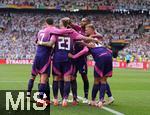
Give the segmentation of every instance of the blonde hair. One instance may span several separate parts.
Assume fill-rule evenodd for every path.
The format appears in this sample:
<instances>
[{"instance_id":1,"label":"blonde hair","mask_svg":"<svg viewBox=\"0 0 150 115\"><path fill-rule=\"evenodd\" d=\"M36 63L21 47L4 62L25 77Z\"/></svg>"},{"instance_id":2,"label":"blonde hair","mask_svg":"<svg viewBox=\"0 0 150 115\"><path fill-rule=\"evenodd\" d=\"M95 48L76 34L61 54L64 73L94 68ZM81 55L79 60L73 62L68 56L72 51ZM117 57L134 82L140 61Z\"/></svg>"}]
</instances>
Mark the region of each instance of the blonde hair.
<instances>
[{"instance_id":1,"label":"blonde hair","mask_svg":"<svg viewBox=\"0 0 150 115\"><path fill-rule=\"evenodd\" d=\"M92 29L95 31L95 26L93 24L89 24L85 26Z\"/></svg>"}]
</instances>

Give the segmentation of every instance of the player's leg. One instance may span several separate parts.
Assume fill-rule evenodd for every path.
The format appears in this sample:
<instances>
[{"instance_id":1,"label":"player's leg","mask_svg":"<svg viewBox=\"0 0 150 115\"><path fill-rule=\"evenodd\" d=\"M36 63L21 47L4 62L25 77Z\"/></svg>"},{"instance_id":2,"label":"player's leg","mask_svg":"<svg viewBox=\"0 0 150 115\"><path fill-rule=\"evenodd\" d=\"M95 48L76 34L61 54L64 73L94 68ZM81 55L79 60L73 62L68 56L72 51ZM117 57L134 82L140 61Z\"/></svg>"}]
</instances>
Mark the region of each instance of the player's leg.
<instances>
[{"instance_id":1,"label":"player's leg","mask_svg":"<svg viewBox=\"0 0 150 115\"><path fill-rule=\"evenodd\" d=\"M108 55L105 55L101 57L100 56L99 62L101 62L97 64L99 65L97 66L99 71L101 80L99 81L101 82L100 89L100 93L98 107L102 107L103 105L104 100L104 96L106 92L108 87L106 86L108 86L107 82L107 78L112 76L112 58L111 54L106 54ZM110 92L110 89L109 90Z\"/></svg>"},{"instance_id":2,"label":"player's leg","mask_svg":"<svg viewBox=\"0 0 150 115\"><path fill-rule=\"evenodd\" d=\"M95 76L94 81L94 82L92 90L92 101L95 101L97 94L99 90L99 81L100 83L99 78L96 78Z\"/></svg>"},{"instance_id":3,"label":"player's leg","mask_svg":"<svg viewBox=\"0 0 150 115\"><path fill-rule=\"evenodd\" d=\"M108 101L104 103L104 105L108 105L113 103L115 99L114 98L112 95L112 94L108 81L106 84L106 93L108 97Z\"/></svg>"},{"instance_id":4,"label":"player's leg","mask_svg":"<svg viewBox=\"0 0 150 115\"><path fill-rule=\"evenodd\" d=\"M76 77L74 76L72 76L71 81L71 88L73 96L73 100L72 105L77 105L78 104L77 97L77 84Z\"/></svg>"},{"instance_id":5,"label":"player's leg","mask_svg":"<svg viewBox=\"0 0 150 115\"><path fill-rule=\"evenodd\" d=\"M91 100L89 104L92 106L96 106L96 99L95 101L96 97L96 96L99 90L99 84L100 80L99 77L94 77L94 82L92 90L92 102Z\"/></svg>"},{"instance_id":6,"label":"player's leg","mask_svg":"<svg viewBox=\"0 0 150 115\"><path fill-rule=\"evenodd\" d=\"M37 70L37 63L38 59L39 58L35 57L32 67L32 70L31 75L28 82L27 96L28 97L32 96L31 95L31 93L34 83L34 81L38 73L36 70Z\"/></svg>"},{"instance_id":7,"label":"player's leg","mask_svg":"<svg viewBox=\"0 0 150 115\"><path fill-rule=\"evenodd\" d=\"M57 106L58 104L58 88L59 76L53 76L53 82L52 86L54 99L53 102L54 100L54 106Z\"/></svg>"},{"instance_id":8,"label":"player's leg","mask_svg":"<svg viewBox=\"0 0 150 115\"><path fill-rule=\"evenodd\" d=\"M110 60L106 62L105 67L104 75L108 77L112 77L112 68L113 70L112 63L112 59L108 59ZM114 98L113 98L111 90L108 82L106 84L106 93L108 97L108 102L103 103L106 104L104 105L110 104L114 102Z\"/></svg>"},{"instance_id":9,"label":"player's leg","mask_svg":"<svg viewBox=\"0 0 150 115\"><path fill-rule=\"evenodd\" d=\"M114 99L112 95L110 87L108 81L106 84L106 92L104 93L106 93L108 97L108 102L107 100L103 100L103 104L106 105L110 104L114 102ZM101 82L99 82L99 87L101 87Z\"/></svg>"},{"instance_id":10,"label":"player's leg","mask_svg":"<svg viewBox=\"0 0 150 115\"><path fill-rule=\"evenodd\" d=\"M32 90L34 83L34 79L35 81L36 76L32 75L29 80L28 83L28 84L27 97L30 97L31 95Z\"/></svg>"},{"instance_id":11,"label":"player's leg","mask_svg":"<svg viewBox=\"0 0 150 115\"><path fill-rule=\"evenodd\" d=\"M88 97L89 87L89 83L88 79L87 74L81 74L84 85L84 98L85 98L83 102L84 103L88 103Z\"/></svg>"},{"instance_id":12,"label":"player's leg","mask_svg":"<svg viewBox=\"0 0 150 115\"><path fill-rule=\"evenodd\" d=\"M78 104L77 99L77 83L76 79L77 75L77 70L75 65L73 65L73 68L71 80L71 88L73 96L73 103L71 104L76 105Z\"/></svg>"},{"instance_id":13,"label":"player's leg","mask_svg":"<svg viewBox=\"0 0 150 115\"><path fill-rule=\"evenodd\" d=\"M37 106L44 106L42 105L46 103L45 102L44 97L45 99L44 95L46 94L46 90L48 79L48 74L44 74L44 73L40 75L40 79L39 90L39 99L37 101Z\"/></svg>"},{"instance_id":14,"label":"player's leg","mask_svg":"<svg viewBox=\"0 0 150 115\"><path fill-rule=\"evenodd\" d=\"M80 74L81 74L84 85L84 98L83 103L88 103L88 97L89 85L89 81L87 75L87 68L88 70L86 61L82 61L78 63L77 66L78 69Z\"/></svg>"},{"instance_id":15,"label":"player's leg","mask_svg":"<svg viewBox=\"0 0 150 115\"><path fill-rule=\"evenodd\" d=\"M61 75L60 68L60 63L58 62L53 61L53 72L52 70L53 78L53 82L52 86L54 99L53 102L54 100L54 104L56 107L59 103L58 102L58 93L59 83L59 79Z\"/></svg>"},{"instance_id":16,"label":"player's leg","mask_svg":"<svg viewBox=\"0 0 150 115\"><path fill-rule=\"evenodd\" d=\"M46 84L46 92L45 90L46 97L45 99L49 105L50 103L50 86L49 82L50 74L50 69L51 65L50 63L48 67L47 65L47 70L46 68L45 73L47 73L48 77Z\"/></svg>"},{"instance_id":17,"label":"player's leg","mask_svg":"<svg viewBox=\"0 0 150 115\"><path fill-rule=\"evenodd\" d=\"M96 102L95 99L100 87L100 79L101 73L98 66L97 67L97 62L94 67L94 84L92 90L92 102L91 100L90 105L92 105L96 106Z\"/></svg>"},{"instance_id":18,"label":"player's leg","mask_svg":"<svg viewBox=\"0 0 150 115\"><path fill-rule=\"evenodd\" d=\"M49 85L48 87L49 83L48 85L50 74L50 70L51 60L49 56L45 55L44 56L40 56L38 62L38 68L37 68L40 75L39 91L39 100L37 102L37 106L41 106L41 104L51 104L46 102L47 98L51 98L47 96L50 94L46 95L46 93L50 92L48 91L49 89Z\"/></svg>"},{"instance_id":19,"label":"player's leg","mask_svg":"<svg viewBox=\"0 0 150 115\"><path fill-rule=\"evenodd\" d=\"M50 74L50 65L51 67L50 63L47 67L48 68L44 70L46 71L43 71L41 75L43 74L47 74L46 78L47 77L46 83L46 87L45 91L46 97L44 97L44 100L48 101L46 102L50 104L50 86L49 82ZM40 84L37 86L40 87Z\"/></svg>"},{"instance_id":20,"label":"player's leg","mask_svg":"<svg viewBox=\"0 0 150 115\"><path fill-rule=\"evenodd\" d=\"M100 79L98 84L99 86L100 95L99 96L99 101L97 105L98 107L102 107L103 105L104 97L106 88L106 84L104 80L106 80L104 78L106 77L103 77L104 66L105 62L104 64L104 58L100 58L102 57L98 58L96 62L95 61L94 72L94 76L95 78L99 78Z\"/></svg>"},{"instance_id":21,"label":"player's leg","mask_svg":"<svg viewBox=\"0 0 150 115\"><path fill-rule=\"evenodd\" d=\"M69 76L65 76L64 79L64 95L63 99L62 106L67 106L67 100L69 95L70 89L70 84L71 76L67 75Z\"/></svg>"},{"instance_id":22,"label":"player's leg","mask_svg":"<svg viewBox=\"0 0 150 115\"><path fill-rule=\"evenodd\" d=\"M100 93L99 97L99 101L97 105L97 106L101 108L103 106L104 98L106 90L107 77L101 77L100 83L101 81L101 86L99 87Z\"/></svg>"},{"instance_id":23,"label":"player's leg","mask_svg":"<svg viewBox=\"0 0 150 115\"><path fill-rule=\"evenodd\" d=\"M59 80L59 85L60 93L63 101L64 89L64 80L62 76Z\"/></svg>"},{"instance_id":24,"label":"player's leg","mask_svg":"<svg viewBox=\"0 0 150 115\"><path fill-rule=\"evenodd\" d=\"M107 81L106 86L106 93L108 97L112 97L112 95L109 84Z\"/></svg>"},{"instance_id":25,"label":"player's leg","mask_svg":"<svg viewBox=\"0 0 150 115\"><path fill-rule=\"evenodd\" d=\"M72 72L72 63L68 61L69 62L66 62L62 63L63 70L64 80L64 96L62 104L62 106L65 106L63 107L67 106L67 100L69 96L70 89L71 83L70 84Z\"/></svg>"},{"instance_id":26,"label":"player's leg","mask_svg":"<svg viewBox=\"0 0 150 115\"><path fill-rule=\"evenodd\" d=\"M46 99L47 103L50 103L50 88L49 79L46 84L46 97L47 95Z\"/></svg>"},{"instance_id":27,"label":"player's leg","mask_svg":"<svg viewBox=\"0 0 150 115\"><path fill-rule=\"evenodd\" d=\"M48 75L46 74L42 74L41 73L40 78L39 90L41 93L40 94L40 98L43 99L44 94L46 91L47 84L48 80Z\"/></svg>"}]
</instances>

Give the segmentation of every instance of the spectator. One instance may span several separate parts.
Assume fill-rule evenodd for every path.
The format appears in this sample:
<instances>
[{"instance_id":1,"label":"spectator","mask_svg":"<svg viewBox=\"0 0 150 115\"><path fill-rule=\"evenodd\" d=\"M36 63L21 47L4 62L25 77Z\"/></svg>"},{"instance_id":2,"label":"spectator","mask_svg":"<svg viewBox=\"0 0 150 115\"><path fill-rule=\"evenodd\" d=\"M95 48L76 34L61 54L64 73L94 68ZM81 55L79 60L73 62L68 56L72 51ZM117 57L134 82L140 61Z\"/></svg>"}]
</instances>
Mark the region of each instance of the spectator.
<instances>
[{"instance_id":1,"label":"spectator","mask_svg":"<svg viewBox=\"0 0 150 115\"><path fill-rule=\"evenodd\" d=\"M70 15L69 13L61 14L50 13L49 15L45 14L22 13L21 14L15 13L9 13L3 14L5 13L1 14L0 15L0 29L1 27L0 36L0 58L19 59L33 59L35 52L35 48L36 50L34 43L35 34L41 29L43 20L48 16L50 16L54 18L56 26L58 24L58 20L63 17L67 16L71 18L74 22L79 23L81 18L84 16L81 14L72 14ZM129 51L130 53L136 57L149 57L150 59L150 44L149 40L150 36L141 36L140 38L140 34L135 30L138 30L139 24L148 24L148 18L147 16L143 14L137 15L131 15L111 14L91 14L87 17L90 18L93 22L93 23L96 27L98 32L100 32L105 38L118 39L128 39L132 40L129 47L126 48L122 51L120 53L121 58L124 58ZM105 43L109 42L109 40L106 40Z\"/></svg>"}]
</instances>

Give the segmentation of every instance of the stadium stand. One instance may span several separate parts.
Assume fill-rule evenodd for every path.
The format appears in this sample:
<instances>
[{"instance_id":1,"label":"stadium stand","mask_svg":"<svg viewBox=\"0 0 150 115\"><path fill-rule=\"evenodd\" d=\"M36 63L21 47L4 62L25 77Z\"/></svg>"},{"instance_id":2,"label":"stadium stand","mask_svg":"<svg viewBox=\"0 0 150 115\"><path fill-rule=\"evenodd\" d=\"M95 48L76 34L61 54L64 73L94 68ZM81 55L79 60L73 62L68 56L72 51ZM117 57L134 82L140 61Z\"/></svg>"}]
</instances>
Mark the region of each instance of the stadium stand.
<instances>
[{"instance_id":1,"label":"stadium stand","mask_svg":"<svg viewBox=\"0 0 150 115\"><path fill-rule=\"evenodd\" d=\"M29 6L37 8L42 7L40 8L44 7L48 7L52 9L61 9L59 8L68 9L98 9L102 6L112 6L117 8L118 9L148 9L150 8L150 4L149 0L78 0L74 1L64 0L63 1L57 0L1 0L0 3L4 5L14 5L25 6Z\"/></svg>"},{"instance_id":2,"label":"stadium stand","mask_svg":"<svg viewBox=\"0 0 150 115\"><path fill-rule=\"evenodd\" d=\"M96 25L97 31L101 33L104 38L119 39L126 39L131 41L129 46L119 53L119 58L124 59L126 54L129 53L133 54L135 60L140 57L145 58L150 58L150 42L149 40L150 36L146 35L144 31L140 31L143 26L150 24L149 19L149 15L142 13L138 14L122 13L108 13L103 14L103 13L98 14L88 12L91 15L84 15L81 13L56 13L48 13L50 14L42 13L29 13L25 12L21 13L13 12L1 12L0 15L0 59L33 59L34 57L35 48L34 39L36 34L42 25L41 25L46 16L50 16L54 18L56 26L58 24L58 20L63 17L66 16L70 17L75 22L79 24L81 18L85 16L91 19L93 24ZM49 1L49 0L35 0L0 0L0 6L5 5L23 5L36 7L43 6L56 8L64 8L68 9L69 6L70 10L72 8L87 9L88 6L91 9L98 9L93 7L106 6L117 6L116 9L118 8L122 9L125 7L126 9L131 7L142 8L146 7L147 9L150 5L148 0L133 0L132 2L129 0L100 0L102 1L96 0L80 0L74 1L62 0L64 1L53 0ZM110 40L106 40L106 42L108 41Z\"/></svg>"}]
</instances>

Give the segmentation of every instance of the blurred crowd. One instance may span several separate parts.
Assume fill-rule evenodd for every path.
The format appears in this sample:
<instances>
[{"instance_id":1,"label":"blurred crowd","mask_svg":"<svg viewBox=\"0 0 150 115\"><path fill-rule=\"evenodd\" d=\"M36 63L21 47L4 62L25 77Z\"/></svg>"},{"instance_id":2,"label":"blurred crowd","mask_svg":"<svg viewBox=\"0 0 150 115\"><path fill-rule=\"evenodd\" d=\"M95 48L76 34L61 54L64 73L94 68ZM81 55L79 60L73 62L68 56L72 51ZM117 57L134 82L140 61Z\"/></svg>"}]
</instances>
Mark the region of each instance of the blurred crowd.
<instances>
[{"instance_id":1,"label":"blurred crowd","mask_svg":"<svg viewBox=\"0 0 150 115\"><path fill-rule=\"evenodd\" d=\"M119 60L123 60L127 61L127 56L130 55L131 59L130 57L130 62L137 62L148 61L150 58L150 35L146 35L142 36L142 39L140 39L132 40L129 45L130 46L128 46L121 51L120 51L117 59Z\"/></svg>"},{"instance_id":2,"label":"blurred crowd","mask_svg":"<svg viewBox=\"0 0 150 115\"><path fill-rule=\"evenodd\" d=\"M11 5L23 5L30 6L38 8L39 7L47 7L57 9L76 9L74 8L79 9L99 9L100 6L113 6L117 8L124 9L142 9L147 8L145 9L150 9L150 1L148 0L74 0L76 1L72 0L0 0L0 4Z\"/></svg>"},{"instance_id":3,"label":"blurred crowd","mask_svg":"<svg viewBox=\"0 0 150 115\"><path fill-rule=\"evenodd\" d=\"M35 52L36 48L36 44L34 42L35 37L36 34L41 28L45 18L48 16L52 16L55 21L56 27L58 24L58 20L63 17L67 16L71 18L74 23L80 24L81 17L85 17L81 14L71 14L67 13L61 14L50 13L49 15L45 14L25 13L5 13L7 14L2 13L1 15L0 13L0 58L19 59L33 59L34 57ZM127 39L132 40L132 41L128 47L121 52L125 52L120 56L124 56L127 51L133 53L135 53L142 56L142 57L146 56L150 58L150 51L146 49L150 49L150 43L145 41L141 36L138 31L140 26L143 24L149 24L149 17L143 14L135 15L131 15L111 14L89 14L87 17L92 20L92 22L96 27L97 31L103 35L103 37L107 38L116 39Z\"/></svg>"}]
</instances>

